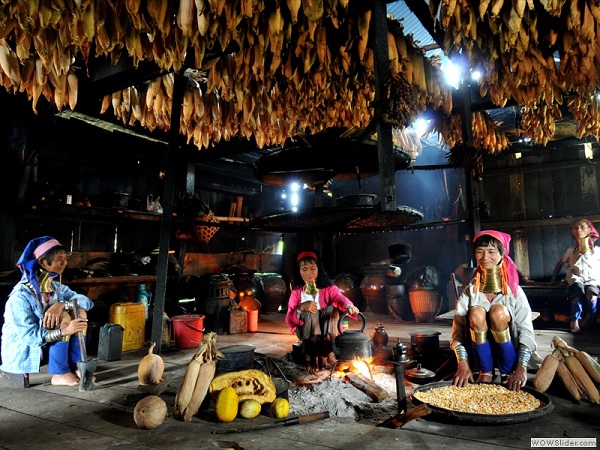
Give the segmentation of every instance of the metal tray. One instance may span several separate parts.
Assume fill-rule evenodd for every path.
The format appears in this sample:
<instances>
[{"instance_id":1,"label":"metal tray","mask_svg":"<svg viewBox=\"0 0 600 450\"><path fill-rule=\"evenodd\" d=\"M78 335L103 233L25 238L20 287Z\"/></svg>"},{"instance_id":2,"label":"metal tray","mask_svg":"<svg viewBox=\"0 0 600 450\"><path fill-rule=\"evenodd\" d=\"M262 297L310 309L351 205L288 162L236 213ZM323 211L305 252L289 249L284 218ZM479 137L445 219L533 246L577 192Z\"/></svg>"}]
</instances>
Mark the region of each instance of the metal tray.
<instances>
[{"instance_id":1,"label":"metal tray","mask_svg":"<svg viewBox=\"0 0 600 450\"><path fill-rule=\"evenodd\" d=\"M528 387L524 387L523 390L537 398L541 401L542 405L536 410L527 412L502 415L490 415L459 412L446 409L434 406L428 405L431 410L431 414L425 417L435 420L466 424L486 425L497 425L522 423L541 418L551 413L554 408L550 398L546 395ZM425 391L434 388L452 385L451 381L442 381L427 384L416 388L413 392ZM412 400L414 404L419 404L424 403L417 399L413 395Z\"/></svg>"}]
</instances>

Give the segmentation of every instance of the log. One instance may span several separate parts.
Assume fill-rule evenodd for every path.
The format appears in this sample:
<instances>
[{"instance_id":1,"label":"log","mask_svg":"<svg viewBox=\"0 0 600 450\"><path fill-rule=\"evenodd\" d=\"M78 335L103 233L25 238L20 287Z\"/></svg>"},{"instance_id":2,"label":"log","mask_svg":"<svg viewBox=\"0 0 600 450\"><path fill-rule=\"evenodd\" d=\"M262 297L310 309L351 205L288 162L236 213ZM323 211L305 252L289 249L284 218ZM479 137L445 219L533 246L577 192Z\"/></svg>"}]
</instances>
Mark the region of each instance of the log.
<instances>
[{"instance_id":1,"label":"log","mask_svg":"<svg viewBox=\"0 0 600 450\"><path fill-rule=\"evenodd\" d=\"M431 412L430 408L425 404L421 404L416 407L392 417L376 425L376 426L394 429L401 427L410 421L426 415Z\"/></svg>"},{"instance_id":2,"label":"log","mask_svg":"<svg viewBox=\"0 0 600 450\"><path fill-rule=\"evenodd\" d=\"M376 403L380 403L388 397L388 392L379 386L375 383L361 375L356 373L346 375L346 379L353 385L357 388L364 392L372 398Z\"/></svg>"}]
</instances>

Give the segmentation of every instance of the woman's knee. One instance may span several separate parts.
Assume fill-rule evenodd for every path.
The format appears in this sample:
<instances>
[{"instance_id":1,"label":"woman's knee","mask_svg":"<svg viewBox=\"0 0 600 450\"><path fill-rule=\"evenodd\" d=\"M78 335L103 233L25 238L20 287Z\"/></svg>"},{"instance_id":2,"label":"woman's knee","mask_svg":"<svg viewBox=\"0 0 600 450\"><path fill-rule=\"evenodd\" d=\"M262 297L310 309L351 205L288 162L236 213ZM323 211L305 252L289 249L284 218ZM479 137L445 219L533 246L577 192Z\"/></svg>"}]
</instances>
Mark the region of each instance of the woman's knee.
<instances>
[{"instance_id":1,"label":"woman's knee","mask_svg":"<svg viewBox=\"0 0 600 450\"><path fill-rule=\"evenodd\" d=\"M500 304L495 304L490 308L489 315L489 319L493 330L498 331L502 331L506 329L510 321L510 314L505 306Z\"/></svg>"},{"instance_id":2,"label":"woman's knee","mask_svg":"<svg viewBox=\"0 0 600 450\"><path fill-rule=\"evenodd\" d=\"M485 330L487 327L487 312L483 307L479 306L474 306L469 309L468 318L471 329L478 330Z\"/></svg>"}]
</instances>

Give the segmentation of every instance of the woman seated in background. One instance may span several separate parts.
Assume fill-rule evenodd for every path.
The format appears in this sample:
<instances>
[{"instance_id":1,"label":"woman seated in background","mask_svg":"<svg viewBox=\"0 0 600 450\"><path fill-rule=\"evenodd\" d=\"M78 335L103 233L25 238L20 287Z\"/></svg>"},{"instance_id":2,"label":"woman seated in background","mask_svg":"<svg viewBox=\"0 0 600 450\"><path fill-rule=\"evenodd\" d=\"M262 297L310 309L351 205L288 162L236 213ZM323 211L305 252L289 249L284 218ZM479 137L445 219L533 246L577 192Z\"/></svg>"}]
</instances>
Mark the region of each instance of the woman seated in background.
<instances>
[{"instance_id":1,"label":"woman seated in background","mask_svg":"<svg viewBox=\"0 0 600 450\"><path fill-rule=\"evenodd\" d=\"M29 242L18 261L17 265L22 273L22 278L10 294L5 306L1 353L2 357L1 370L9 373L26 374L39 372L42 358L42 347L48 346L48 373L53 375L50 382L54 385L69 386L77 386L79 382L77 362L81 360L79 343L76 335L80 330L85 332L87 324L87 311L93 307L93 302L85 296L76 293L61 283L61 276L67 265L67 254L63 246L55 239L48 235ZM81 317L77 320L70 317L75 298L77 300Z\"/></svg>"},{"instance_id":2,"label":"woman seated in background","mask_svg":"<svg viewBox=\"0 0 600 450\"><path fill-rule=\"evenodd\" d=\"M339 311L346 312L352 316L355 320L359 310L338 288L324 270L315 252L309 251L303 251L296 256L292 273L292 291L288 303L288 309L285 320L290 327L290 331L295 333L302 342L302 352L306 357L306 364L309 369L314 370L328 368L327 360L332 350L328 344L328 336L334 337L338 334L336 330L339 318Z\"/></svg>"},{"instance_id":3,"label":"woman seated in background","mask_svg":"<svg viewBox=\"0 0 600 450\"><path fill-rule=\"evenodd\" d=\"M594 245L599 236L598 232L590 221L586 219L581 219L572 224L571 233L576 241L576 245L567 249L555 266L552 277L552 282L556 282L561 269L566 263L565 280L567 284L567 296L571 305L570 329L573 334L589 328L592 323L597 310L597 298L599 293L600 277L600 248Z\"/></svg>"},{"instance_id":4,"label":"woman seated in background","mask_svg":"<svg viewBox=\"0 0 600 450\"><path fill-rule=\"evenodd\" d=\"M526 384L528 363L536 348L531 309L527 298L519 284L519 276L515 264L509 256L510 235L494 230L483 230L474 236L474 255L478 266L470 283L459 297L453 322L451 343L458 360L458 367L453 379L454 385L461 387L474 381L470 363L471 358L479 372L477 382L493 382L493 369L497 366L501 374L501 382L512 390L518 391Z\"/></svg>"}]
</instances>

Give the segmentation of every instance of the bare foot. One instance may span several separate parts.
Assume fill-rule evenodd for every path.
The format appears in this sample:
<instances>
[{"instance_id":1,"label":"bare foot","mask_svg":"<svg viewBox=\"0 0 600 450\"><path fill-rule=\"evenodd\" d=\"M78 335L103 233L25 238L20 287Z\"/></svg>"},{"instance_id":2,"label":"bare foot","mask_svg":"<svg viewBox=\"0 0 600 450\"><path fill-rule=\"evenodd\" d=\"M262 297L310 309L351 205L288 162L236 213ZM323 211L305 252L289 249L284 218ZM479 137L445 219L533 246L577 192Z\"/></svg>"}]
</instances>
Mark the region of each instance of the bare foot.
<instances>
[{"instance_id":1,"label":"bare foot","mask_svg":"<svg viewBox=\"0 0 600 450\"><path fill-rule=\"evenodd\" d=\"M488 372L486 373L480 373L477 379L477 382L482 383L491 383L493 378L492 375L492 373Z\"/></svg>"},{"instance_id":2,"label":"bare foot","mask_svg":"<svg viewBox=\"0 0 600 450\"><path fill-rule=\"evenodd\" d=\"M582 331L589 330L592 324L594 318L592 313L588 313L581 321L580 323L580 327Z\"/></svg>"},{"instance_id":3,"label":"bare foot","mask_svg":"<svg viewBox=\"0 0 600 450\"><path fill-rule=\"evenodd\" d=\"M75 373L78 378L81 378L81 373L79 369L76 369ZM92 382L95 382L96 381L96 377L94 376L92 376Z\"/></svg>"},{"instance_id":4,"label":"bare foot","mask_svg":"<svg viewBox=\"0 0 600 450\"><path fill-rule=\"evenodd\" d=\"M51 380L51 384L55 386L79 386L79 378L75 374L71 372L66 372L68 373L57 375L53 375Z\"/></svg>"},{"instance_id":5,"label":"bare foot","mask_svg":"<svg viewBox=\"0 0 600 450\"><path fill-rule=\"evenodd\" d=\"M579 333L581 330L578 321L571 321L570 323L570 327L571 333Z\"/></svg>"}]
</instances>

